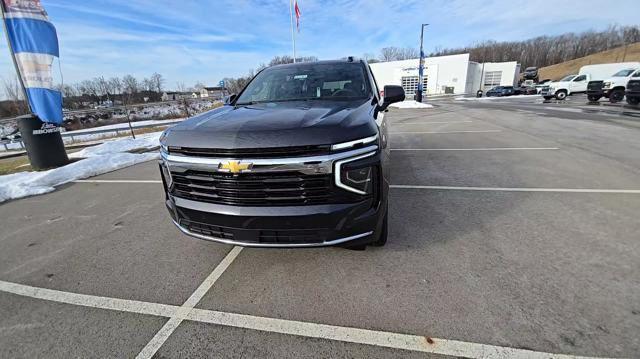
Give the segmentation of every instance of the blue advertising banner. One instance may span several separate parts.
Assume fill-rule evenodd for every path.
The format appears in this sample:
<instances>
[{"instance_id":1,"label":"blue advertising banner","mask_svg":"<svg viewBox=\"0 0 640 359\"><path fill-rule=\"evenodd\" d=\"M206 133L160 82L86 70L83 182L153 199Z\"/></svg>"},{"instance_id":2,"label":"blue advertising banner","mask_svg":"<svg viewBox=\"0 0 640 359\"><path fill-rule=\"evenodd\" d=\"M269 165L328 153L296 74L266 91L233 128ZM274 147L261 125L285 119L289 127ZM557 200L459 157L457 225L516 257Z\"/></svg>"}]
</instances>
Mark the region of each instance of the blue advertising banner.
<instances>
[{"instance_id":1,"label":"blue advertising banner","mask_svg":"<svg viewBox=\"0 0 640 359\"><path fill-rule=\"evenodd\" d=\"M40 0L0 0L3 7L5 27L7 31L7 35L18 69L32 112L44 122L58 124L63 123L62 102L61 93L55 89L52 74L52 65L55 58L59 57L58 39L55 27L49 22L47 14L41 4Z\"/></svg>"}]
</instances>

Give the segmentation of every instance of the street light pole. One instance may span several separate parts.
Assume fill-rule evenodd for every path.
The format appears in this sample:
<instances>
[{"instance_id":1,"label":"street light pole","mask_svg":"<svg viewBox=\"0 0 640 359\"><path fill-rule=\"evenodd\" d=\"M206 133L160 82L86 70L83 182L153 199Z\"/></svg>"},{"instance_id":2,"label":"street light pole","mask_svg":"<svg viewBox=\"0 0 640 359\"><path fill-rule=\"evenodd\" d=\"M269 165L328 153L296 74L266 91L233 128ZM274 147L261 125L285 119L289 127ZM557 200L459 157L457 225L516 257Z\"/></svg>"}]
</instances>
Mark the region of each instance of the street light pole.
<instances>
[{"instance_id":1,"label":"street light pole","mask_svg":"<svg viewBox=\"0 0 640 359\"><path fill-rule=\"evenodd\" d=\"M416 95L416 102L422 102L423 98L424 84L424 57L425 59L423 46L424 34L424 28L430 24L422 24L421 27L420 50L419 76L418 81L418 87Z\"/></svg>"}]
</instances>

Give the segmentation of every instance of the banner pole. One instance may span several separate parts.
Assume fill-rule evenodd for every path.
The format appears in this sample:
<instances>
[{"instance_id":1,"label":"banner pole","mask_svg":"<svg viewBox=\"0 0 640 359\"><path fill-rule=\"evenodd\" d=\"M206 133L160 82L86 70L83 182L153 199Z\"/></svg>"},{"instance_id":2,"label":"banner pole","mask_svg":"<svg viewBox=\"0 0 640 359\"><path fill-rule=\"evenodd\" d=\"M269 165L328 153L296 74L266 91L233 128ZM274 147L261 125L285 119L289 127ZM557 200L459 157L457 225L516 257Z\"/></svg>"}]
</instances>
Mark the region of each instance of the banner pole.
<instances>
[{"instance_id":1,"label":"banner pole","mask_svg":"<svg viewBox=\"0 0 640 359\"><path fill-rule=\"evenodd\" d=\"M3 26L8 46L14 65L21 88L28 111L32 114L33 112L30 104L25 85L23 79L14 51L8 32L8 28L6 23L6 19L5 12L6 14L5 4L4 0L0 0L0 10L2 17Z\"/></svg>"},{"instance_id":2,"label":"banner pole","mask_svg":"<svg viewBox=\"0 0 640 359\"><path fill-rule=\"evenodd\" d=\"M295 34L294 30L293 13L293 0L290 0L290 18L291 32L293 48L293 63L296 63L296 53Z\"/></svg>"}]
</instances>

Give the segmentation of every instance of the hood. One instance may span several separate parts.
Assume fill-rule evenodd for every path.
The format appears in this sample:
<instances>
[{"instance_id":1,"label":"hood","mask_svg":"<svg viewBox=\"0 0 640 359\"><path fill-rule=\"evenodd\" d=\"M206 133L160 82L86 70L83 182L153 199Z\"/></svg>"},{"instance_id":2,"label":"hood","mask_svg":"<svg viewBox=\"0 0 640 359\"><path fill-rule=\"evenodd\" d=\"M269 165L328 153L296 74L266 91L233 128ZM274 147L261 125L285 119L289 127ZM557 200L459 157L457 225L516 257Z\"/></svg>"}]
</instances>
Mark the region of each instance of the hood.
<instances>
[{"instance_id":1,"label":"hood","mask_svg":"<svg viewBox=\"0 0 640 359\"><path fill-rule=\"evenodd\" d=\"M373 119L373 112L375 108L371 103L371 99L354 101L305 101L266 103L238 107L227 106L195 116L168 130L163 138L163 145L177 147L236 149L247 148L262 148L336 144L375 135L377 127Z\"/></svg>"}]
</instances>

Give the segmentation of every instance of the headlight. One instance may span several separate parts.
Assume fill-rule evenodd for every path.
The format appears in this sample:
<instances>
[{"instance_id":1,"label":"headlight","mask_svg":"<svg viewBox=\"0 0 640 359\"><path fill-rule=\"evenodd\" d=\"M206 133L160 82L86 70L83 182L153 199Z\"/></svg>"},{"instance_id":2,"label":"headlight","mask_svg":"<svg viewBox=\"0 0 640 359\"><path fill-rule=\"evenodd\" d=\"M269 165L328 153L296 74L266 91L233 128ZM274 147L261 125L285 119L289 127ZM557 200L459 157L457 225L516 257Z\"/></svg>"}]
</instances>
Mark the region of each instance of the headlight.
<instances>
[{"instance_id":1,"label":"headlight","mask_svg":"<svg viewBox=\"0 0 640 359\"><path fill-rule=\"evenodd\" d=\"M610 88L612 84L611 82L605 82L603 86L603 88Z\"/></svg>"},{"instance_id":2,"label":"headlight","mask_svg":"<svg viewBox=\"0 0 640 359\"><path fill-rule=\"evenodd\" d=\"M375 172L373 167L367 163L362 163L358 164L357 161L373 156L376 152L372 152L367 154L348 159L343 160L336 162L335 179L337 186L348 191L362 195L371 194L373 191L373 177Z\"/></svg>"},{"instance_id":3,"label":"headlight","mask_svg":"<svg viewBox=\"0 0 640 359\"><path fill-rule=\"evenodd\" d=\"M378 141L378 136L376 133L376 135L361 139L347 142L338 144L332 145L331 149L334 151L348 149L359 146L359 145L363 146L369 144L374 143Z\"/></svg>"}]
</instances>

